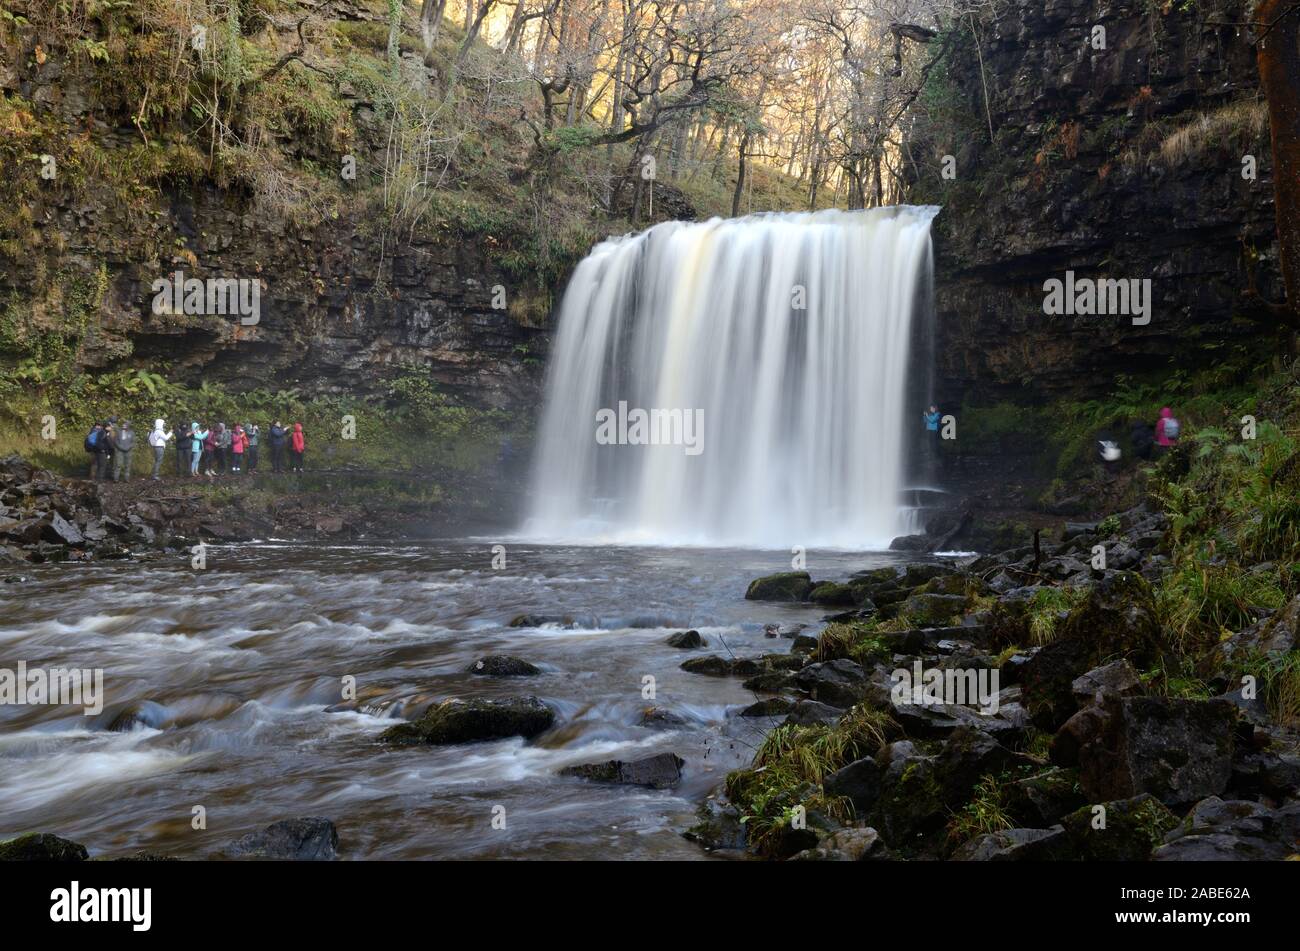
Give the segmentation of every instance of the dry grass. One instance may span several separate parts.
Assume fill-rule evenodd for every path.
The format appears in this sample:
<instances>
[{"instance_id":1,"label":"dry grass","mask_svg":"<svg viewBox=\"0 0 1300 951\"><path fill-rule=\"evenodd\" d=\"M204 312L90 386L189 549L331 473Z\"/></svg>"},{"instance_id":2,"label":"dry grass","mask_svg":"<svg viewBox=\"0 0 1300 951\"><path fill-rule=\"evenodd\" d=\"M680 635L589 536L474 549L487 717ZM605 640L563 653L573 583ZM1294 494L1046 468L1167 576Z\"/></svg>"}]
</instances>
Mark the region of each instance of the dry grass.
<instances>
[{"instance_id":1,"label":"dry grass","mask_svg":"<svg viewBox=\"0 0 1300 951\"><path fill-rule=\"evenodd\" d=\"M1231 103L1210 112L1203 113L1188 123L1167 134L1159 144L1158 153L1160 161L1167 166L1182 164L1199 155L1207 149L1231 141L1260 141L1268 128L1268 114L1265 102L1252 100Z\"/></svg>"}]
</instances>

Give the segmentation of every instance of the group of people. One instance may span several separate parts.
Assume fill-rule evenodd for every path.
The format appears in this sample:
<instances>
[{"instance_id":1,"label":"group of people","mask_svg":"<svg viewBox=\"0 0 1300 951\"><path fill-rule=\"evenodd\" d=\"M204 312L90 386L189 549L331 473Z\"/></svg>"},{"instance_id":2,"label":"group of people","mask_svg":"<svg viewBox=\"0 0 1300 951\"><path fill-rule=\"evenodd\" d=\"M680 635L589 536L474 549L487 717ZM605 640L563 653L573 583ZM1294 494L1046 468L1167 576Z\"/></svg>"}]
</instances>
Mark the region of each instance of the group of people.
<instances>
[{"instance_id":1,"label":"group of people","mask_svg":"<svg viewBox=\"0 0 1300 951\"><path fill-rule=\"evenodd\" d=\"M203 474L211 478L224 473L252 472L257 470L263 435L258 424L237 424L229 428L222 421L209 425L179 421L170 430L163 419L156 419L146 441L153 452L151 479L160 480L168 442L175 440L175 471L178 476L188 474L196 479ZM96 423L85 439L85 450L93 455L89 474L95 481L129 482L136 437L131 421L111 419ZM276 420L266 432L266 443L270 451L272 472L302 472L306 442L302 424L295 422L290 430Z\"/></svg>"}]
</instances>

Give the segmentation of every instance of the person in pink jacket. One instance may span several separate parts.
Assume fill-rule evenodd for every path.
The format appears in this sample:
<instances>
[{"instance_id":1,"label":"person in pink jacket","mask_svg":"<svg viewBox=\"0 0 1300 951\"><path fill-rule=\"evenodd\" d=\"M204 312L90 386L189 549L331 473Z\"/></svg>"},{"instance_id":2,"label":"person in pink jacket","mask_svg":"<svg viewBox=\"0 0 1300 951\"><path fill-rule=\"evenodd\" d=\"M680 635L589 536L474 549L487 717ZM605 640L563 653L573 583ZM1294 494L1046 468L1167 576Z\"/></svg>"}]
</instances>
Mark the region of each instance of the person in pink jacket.
<instances>
[{"instance_id":1,"label":"person in pink jacket","mask_svg":"<svg viewBox=\"0 0 1300 951\"><path fill-rule=\"evenodd\" d=\"M1157 454L1163 454L1176 444L1181 432L1181 424L1173 415L1171 408L1167 406L1161 409L1159 418L1155 427L1155 442L1157 447Z\"/></svg>"},{"instance_id":2,"label":"person in pink jacket","mask_svg":"<svg viewBox=\"0 0 1300 951\"><path fill-rule=\"evenodd\" d=\"M244 454L248 444L248 437L241 424L236 424L231 437L231 472L242 472Z\"/></svg>"}]
</instances>

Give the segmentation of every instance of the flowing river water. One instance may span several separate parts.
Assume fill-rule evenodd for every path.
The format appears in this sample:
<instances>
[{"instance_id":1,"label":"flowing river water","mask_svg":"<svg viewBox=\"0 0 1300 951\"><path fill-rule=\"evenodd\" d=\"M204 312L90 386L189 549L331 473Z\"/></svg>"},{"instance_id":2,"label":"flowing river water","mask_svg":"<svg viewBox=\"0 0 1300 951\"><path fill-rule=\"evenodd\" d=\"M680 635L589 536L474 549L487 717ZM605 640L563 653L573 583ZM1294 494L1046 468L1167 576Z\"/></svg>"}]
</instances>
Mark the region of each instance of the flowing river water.
<instances>
[{"instance_id":1,"label":"flowing river water","mask_svg":"<svg viewBox=\"0 0 1300 951\"><path fill-rule=\"evenodd\" d=\"M140 849L199 859L281 818L320 815L336 822L344 858L699 858L704 853L680 836L699 801L733 769L748 762L770 722L736 715L756 698L736 680L685 673L681 661L708 652L747 656L790 649L789 638L767 636L767 624L820 623L821 608L744 601L749 579L789 567L789 556L777 551L508 545L505 569L491 568L493 541L472 539L396 546L264 543L210 548L207 570L191 570L188 552L136 563L33 567L24 582L0 585L0 666L103 668L106 704L96 718L65 706L0 706L0 837L45 830L82 842L93 855L125 855ZM454 697L499 697L536 694L557 711L556 727L532 741L511 740L447 747L388 748L376 740L405 702ZM564 766L611 759L631 760L670 750L685 759L683 781L671 791L609 786L557 775ZM901 562L904 556L817 551L807 557L814 578L842 579L856 570ZM491 652L520 656L544 669L534 678L490 678L467 673L476 659ZM637 725L641 712L653 703L685 718L687 726L663 731ZM509 627L511 619L525 613L573 616L578 626ZM709 643L703 652L667 647L668 634L697 628ZM360 709L337 709L345 676L356 677ZM645 676L655 677L656 700L641 697ZM206 811L206 829L191 828L195 805ZM135 727L122 731L122 710L137 712ZM505 829L492 828L495 806L504 807Z\"/></svg>"}]
</instances>

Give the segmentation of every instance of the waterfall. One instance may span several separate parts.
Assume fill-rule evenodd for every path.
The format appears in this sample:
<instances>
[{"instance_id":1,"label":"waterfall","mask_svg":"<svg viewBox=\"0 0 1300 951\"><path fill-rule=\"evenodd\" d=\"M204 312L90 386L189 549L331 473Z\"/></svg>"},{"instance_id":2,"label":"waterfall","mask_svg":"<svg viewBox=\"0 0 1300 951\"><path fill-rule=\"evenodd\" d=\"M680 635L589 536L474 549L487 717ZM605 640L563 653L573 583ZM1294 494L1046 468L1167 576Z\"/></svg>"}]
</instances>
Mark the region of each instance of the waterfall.
<instances>
[{"instance_id":1,"label":"waterfall","mask_svg":"<svg viewBox=\"0 0 1300 951\"><path fill-rule=\"evenodd\" d=\"M906 436L921 426L922 406L906 403L914 312L927 300L931 274L930 223L938 208L905 206L855 212L776 213L698 223L670 222L601 243L576 267L559 312L534 463L532 508L523 534L558 541L780 548L803 547L882 548L905 527L900 500Z\"/></svg>"}]
</instances>

